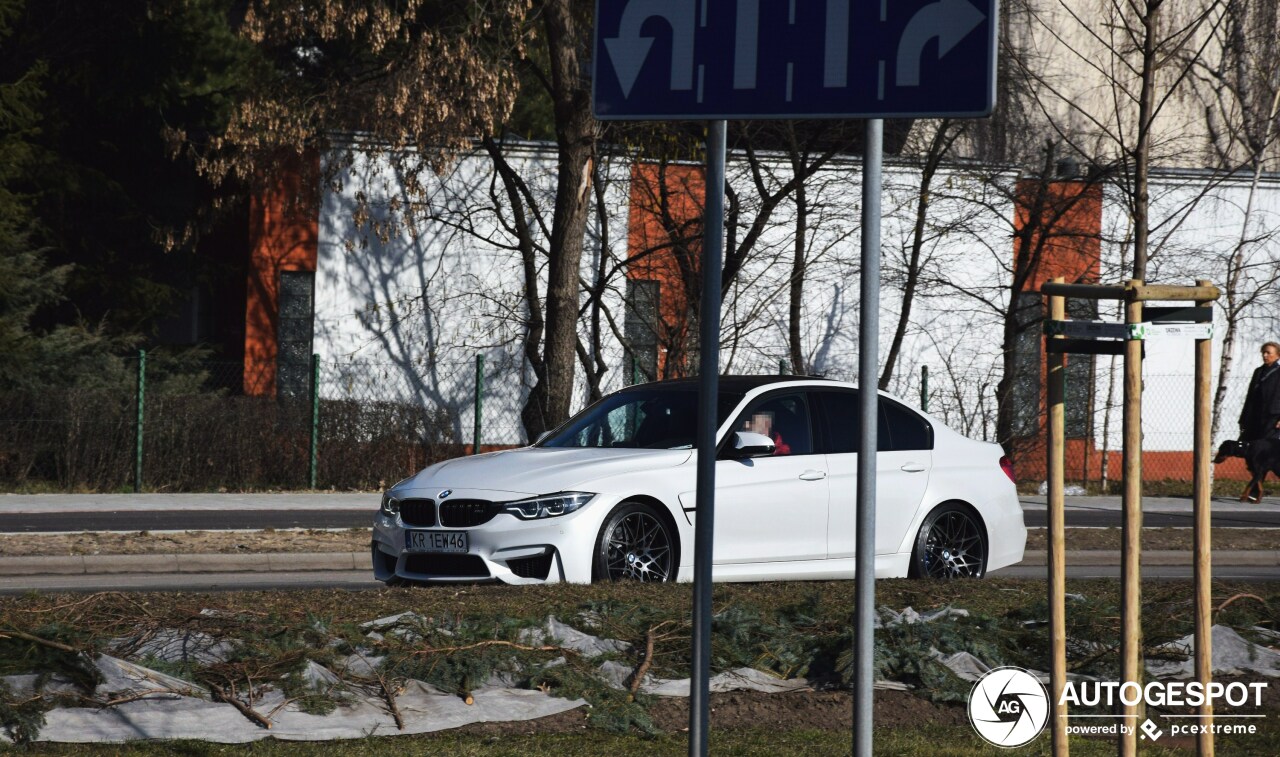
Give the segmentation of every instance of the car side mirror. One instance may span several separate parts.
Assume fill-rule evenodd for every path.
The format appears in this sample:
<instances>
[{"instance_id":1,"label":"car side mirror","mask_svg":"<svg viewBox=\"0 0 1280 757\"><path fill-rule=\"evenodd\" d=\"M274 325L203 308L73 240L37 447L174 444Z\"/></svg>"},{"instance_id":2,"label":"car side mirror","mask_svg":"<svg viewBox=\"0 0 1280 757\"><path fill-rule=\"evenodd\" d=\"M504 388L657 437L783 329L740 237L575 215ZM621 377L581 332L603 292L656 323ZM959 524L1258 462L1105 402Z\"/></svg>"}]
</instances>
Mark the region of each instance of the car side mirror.
<instances>
[{"instance_id":1,"label":"car side mirror","mask_svg":"<svg viewBox=\"0 0 1280 757\"><path fill-rule=\"evenodd\" d=\"M735 459L742 459L760 456L773 455L775 448L775 443L767 436L749 431L736 431L733 435L726 449L726 456Z\"/></svg>"}]
</instances>

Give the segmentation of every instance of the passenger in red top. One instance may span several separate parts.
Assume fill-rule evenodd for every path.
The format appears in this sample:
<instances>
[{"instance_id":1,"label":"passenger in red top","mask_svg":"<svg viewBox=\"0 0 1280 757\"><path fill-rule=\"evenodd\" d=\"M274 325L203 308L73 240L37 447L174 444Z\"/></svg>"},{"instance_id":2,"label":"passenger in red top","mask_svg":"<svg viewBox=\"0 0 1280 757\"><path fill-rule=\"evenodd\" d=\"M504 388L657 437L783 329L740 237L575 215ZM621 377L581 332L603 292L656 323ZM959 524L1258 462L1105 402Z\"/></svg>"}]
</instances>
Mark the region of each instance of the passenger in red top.
<instances>
[{"instance_id":1,"label":"passenger in red top","mask_svg":"<svg viewBox=\"0 0 1280 757\"><path fill-rule=\"evenodd\" d=\"M775 444L773 455L791 455L791 448L773 428L774 413L767 411L757 411L745 425L744 430L764 435L770 438Z\"/></svg>"}]
</instances>

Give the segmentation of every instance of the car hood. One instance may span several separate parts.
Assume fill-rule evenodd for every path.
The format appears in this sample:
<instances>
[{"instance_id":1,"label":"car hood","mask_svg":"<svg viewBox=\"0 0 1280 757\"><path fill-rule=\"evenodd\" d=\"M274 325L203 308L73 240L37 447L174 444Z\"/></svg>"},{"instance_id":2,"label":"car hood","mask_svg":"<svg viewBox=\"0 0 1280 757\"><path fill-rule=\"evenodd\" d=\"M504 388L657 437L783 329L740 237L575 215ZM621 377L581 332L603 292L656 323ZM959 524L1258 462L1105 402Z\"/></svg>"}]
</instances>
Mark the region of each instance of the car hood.
<instances>
[{"instance_id":1,"label":"car hood","mask_svg":"<svg viewBox=\"0 0 1280 757\"><path fill-rule=\"evenodd\" d=\"M448 460L425 469L413 477L397 485L396 490L449 488L463 490L481 490L510 494L516 497L575 490L599 479L630 473L660 470L681 465L691 457L693 450L663 450L525 447Z\"/></svg>"}]
</instances>

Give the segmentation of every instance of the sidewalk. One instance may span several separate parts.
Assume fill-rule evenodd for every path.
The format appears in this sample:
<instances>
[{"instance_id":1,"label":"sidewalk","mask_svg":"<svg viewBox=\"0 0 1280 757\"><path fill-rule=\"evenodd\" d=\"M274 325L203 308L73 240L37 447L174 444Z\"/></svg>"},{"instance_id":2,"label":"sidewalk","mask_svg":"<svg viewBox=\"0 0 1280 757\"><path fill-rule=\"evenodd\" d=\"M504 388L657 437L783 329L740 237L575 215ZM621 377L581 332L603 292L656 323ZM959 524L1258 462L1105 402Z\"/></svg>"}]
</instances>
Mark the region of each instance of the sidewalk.
<instances>
[{"instance_id":1,"label":"sidewalk","mask_svg":"<svg viewBox=\"0 0 1280 757\"><path fill-rule=\"evenodd\" d=\"M375 492L338 493L330 492L267 492L263 493L199 493L85 494L0 494L0 514L115 512L139 512L181 510L216 511L262 511L364 510L372 513L379 505L382 494Z\"/></svg>"}]
</instances>

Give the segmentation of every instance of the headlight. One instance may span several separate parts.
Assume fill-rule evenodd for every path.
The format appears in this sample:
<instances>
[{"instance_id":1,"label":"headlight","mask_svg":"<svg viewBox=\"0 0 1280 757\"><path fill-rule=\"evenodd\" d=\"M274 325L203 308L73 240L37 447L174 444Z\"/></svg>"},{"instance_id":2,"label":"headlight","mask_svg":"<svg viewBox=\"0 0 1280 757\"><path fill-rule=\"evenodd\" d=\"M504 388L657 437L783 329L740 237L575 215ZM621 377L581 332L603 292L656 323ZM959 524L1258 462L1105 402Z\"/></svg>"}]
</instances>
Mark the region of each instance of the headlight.
<instances>
[{"instance_id":1,"label":"headlight","mask_svg":"<svg viewBox=\"0 0 1280 757\"><path fill-rule=\"evenodd\" d=\"M584 506L596 495L592 493L580 492L561 492L518 501L504 503L504 510L511 513L524 520L530 520L565 515L576 511Z\"/></svg>"},{"instance_id":2,"label":"headlight","mask_svg":"<svg viewBox=\"0 0 1280 757\"><path fill-rule=\"evenodd\" d=\"M382 497L380 508L381 513L386 516L393 517L397 515L399 511L400 502L397 498L393 497L388 493L384 493Z\"/></svg>"}]
</instances>

